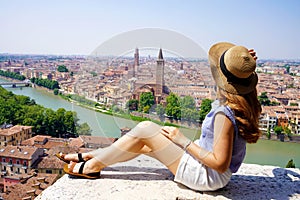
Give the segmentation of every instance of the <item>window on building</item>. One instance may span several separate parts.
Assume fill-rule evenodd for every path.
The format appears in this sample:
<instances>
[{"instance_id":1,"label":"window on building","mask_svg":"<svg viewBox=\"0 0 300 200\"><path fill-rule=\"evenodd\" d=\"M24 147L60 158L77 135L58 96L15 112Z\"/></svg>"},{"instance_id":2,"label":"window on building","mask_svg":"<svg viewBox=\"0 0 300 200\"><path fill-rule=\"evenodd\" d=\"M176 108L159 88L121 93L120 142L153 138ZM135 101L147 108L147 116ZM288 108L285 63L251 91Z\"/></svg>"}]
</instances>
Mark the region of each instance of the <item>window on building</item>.
<instances>
[{"instance_id":1,"label":"window on building","mask_svg":"<svg viewBox=\"0 0 300 200\"><path fill-rule=\"evenodd\" d=\"M46 172L46 173L51 174L52 174L52 170L47 169Z\"/></svg>"}]
</instances>

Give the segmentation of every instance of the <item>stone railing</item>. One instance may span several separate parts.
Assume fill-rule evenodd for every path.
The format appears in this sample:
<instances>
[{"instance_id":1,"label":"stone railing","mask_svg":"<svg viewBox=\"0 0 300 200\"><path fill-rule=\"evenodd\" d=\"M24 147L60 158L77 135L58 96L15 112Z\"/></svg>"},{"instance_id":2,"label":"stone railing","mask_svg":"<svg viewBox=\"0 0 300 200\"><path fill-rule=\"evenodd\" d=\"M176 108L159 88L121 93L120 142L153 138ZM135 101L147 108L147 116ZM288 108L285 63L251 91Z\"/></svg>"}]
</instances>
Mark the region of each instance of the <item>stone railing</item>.
<instances>
[{"instance_id":1,"label":"stone railing","mask_svg":"<svg viewBox=\"0 0 300 200\"><path fill-rule=\"evenodd\" d=\"M212 192L197 192L187 188L184 186L173 181L173 176L164 166L154 159L144 156L140 156L131 161L117 164L107 168L101 172L102 179L92 180L73 178L65 175L35 198L37 200L72 199L81 200L79 199L97 200L102 199L109 200L124 199L129 200L133 199L137 200L144 199L156 199L160 200L164 199L168 200L177 199L185 200L198 199L294 199L300 199L300 172L299 168L293 169L288 169L271 166L264 166L253 164L243 164L237 173L233 175L231 180L225 188Z\"/></svg>"}]
</instances>

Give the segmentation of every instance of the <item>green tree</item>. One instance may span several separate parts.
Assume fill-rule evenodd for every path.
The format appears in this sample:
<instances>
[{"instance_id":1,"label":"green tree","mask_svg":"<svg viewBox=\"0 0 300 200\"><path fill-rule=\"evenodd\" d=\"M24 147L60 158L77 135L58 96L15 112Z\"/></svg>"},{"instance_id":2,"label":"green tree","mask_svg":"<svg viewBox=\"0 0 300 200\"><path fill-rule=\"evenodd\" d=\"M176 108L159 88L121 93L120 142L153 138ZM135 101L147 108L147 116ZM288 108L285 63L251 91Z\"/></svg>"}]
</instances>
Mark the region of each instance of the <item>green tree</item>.
<instances>
[{"instance_id":1,"label":"green tree","mask_svg":"<svg viewBox=\"0 0 300 200\"><path fill-rule=\"evenodd\" d=\"M199 120L199 115L196 109L195 102L194 98L190 96L185 96L180 100L181 108L181 118L188 121L195 121Z\"/></svg>"},{"instance_id":2,"label":"green tree","mask_svg":"<svg viewBox=\"0 0 300 200\"><path fill-rule=\"evenodd\" d=\"M287 168L295 168L296 167L294 162L293 159L290 159L287 164L286 167Z\"/></svg>"},{"instance_id":3,"label":"green tree","mask_svg":"<svg viewBox=\"0 0 300 200\"><path fill-rule=\"evenodd\" d=\"M164 116L165 112L165 108L160 104L158 104L155 109L155 111L160 118Z\"/></svg>"},{"instance_id":4,"label":"green tree","mask_svg":"<svg viewBox=\"0 0 300 200\"><path fill-rule=\"evenodd\" d=\"M270 101L267 95L267 92L262 92L260 96L258 96L258 99L261 105L268 106L270 105Z\"/></svg>"},{"instance_id":5,"label":"green tree","mask_svg":"<svg viewBox=\"0 0 300 200\"><path fill-rule=\"evenodd\" d=\"M268 139L271 139L271 132L269 127L266 134L266 135Z\"/></svg>"},{"instance_id":6,"label":"green tree","mask_svg":"<svg viewBox=\"0 0 300 200\"><path fill-rule=\"evenodd\" d=\"M92 131L87 123L86 122L77 126L77 134L80 135L88 135L90 136Z\"/></svg>"},{"instance_id":7,"label":"green tree","mask_svg":"<svg viewBox=\"0 0 300 200\"><path fill-rule=\"evenodd\" d=\"M283 129L284 130L282 126L276 126L274 127L274 131L276 134L278 139L281 139L279 140L283 142L284 141L284 137L285 137L283 133Z\"/></svg>"},{"instance_id":8,"label":"green tree","mask_svg":"<svg viewBox=\"0 0 300 200\"><path fill-rule=\"evenodd\" d=\"M149 110L154 104L155 103L153 94L150 92L143 92L142 94L141 92L139 104L139 109L140 111L144 111L144 106L145 108L147 105L147 108L145 110L147 110L149 113Z\"/></svg>"},{"instance_id":9,"label":"green tree","mask_svg":"<svg viewBox=\"0 0 300 200\"><path fill-rule=\"evenodd\" d=\"M47 79L35 78L31 78L31 80L30 78L31 82L37 84L39 86L46 87L46 88L54 90L55 88L59 89L59 83L56 81Z\"/></svg>"},{"instance_id":10,"label":"green tree","mask_svg":"<svg viewBox=\"0 0 300 200\"><path fill-rule=\"evenodd\" d=\"M167 115L170 117L177 119L179 119L181 118L181 114L180 101L178 95L174 94L175 93L170 93L166 99L167 104L166 106L166 110L165 110Z\"/></svg>"},{"instance_id":11,"label":"green tree","mask_svg":"<svg viewBox=\"0 0 300 200\"><path fill-rule=\"evenodd\" d=\"M184 108L189 109L193 109L197 108L195 106L195 101L193 97L189 96L184 96L180 101L181 107Z\"/></svg>"},{"instance_id":12,"label":"green tree","mask_svg":"<svg viewBox=\"0 0 300 200\"><path fill-rule=\"evenodd\" d=\"M64 118L64 122L63 122L66 128L66 132L69 133L76 134L76 125L78 121L78 118L76 112L68 111L66 111L65 114Z\"/></svg>"},{"instance_id":13,"label":"green tree","mask_svg":"<svg viewBox=\"0 0 300 200\"><path fill-rule=\"evenodd\" d=\"M57 69L57 71L62 72L68 72L68 70L66 66L64 65L59 65Z\"/></svg>"},{"instance_id":14,"label":"green tree","mask_svg":"<svg viewBox=\"0 0 300 200\"><path fill-rule=\"evenodd\" d=\"M126 104L126 108L130 111L137 111L138 109L139 101L135 99L130 99Z\"/></svg>"},{"instance_id":15,"label":"green tree","mask_svg":"<svg viewBox=\"0 0 300 200\"><path fill-rule=\"evenodd\" d=\"M91 72L89 73L91 73L93 77L97 76L97 73L93 71Z\"/></svg>"},{"instance_id":16,"label":"green tree","mask_svg":"<svg viewBox=\"0 0 300 200\"><path fill-rule=\"evenodd\" d=\"M209 112L211 109L212 100L208 99L203 99L200 107L199 116L200 123L202 123L205 117Z\"/></svg>"},{"instance_id":17,"label":"green tree","mask_svg":"<svg viewBox=\"0 0 300 200\"><path fill-rule=\"evenodd\" d=\"M278 135L282 134L283 130L282 126L275 126L274 128L274 132Z\"/></svg>"},{"instance_id":18,"label":"green tree","mask_svg":"<svg viewBox=\"0 0 300 200\"><path fill-rule=\"evenodd\" d=\"M19 72L15 73L17 72L12 72L0 70L0 76L3 76L8 77L13 79L22 80L22 81L26 79L26 78L23 74L22 76Z\"/></svg>"},{"instance_id":19,"label":"green tree","mask_svg":"<svg viewBox=\"0 0 300 200\"><path fill-rule=\"evenodd\" d=\"M284 127L283 130L284 134L287 135L291 140L292 134L291 128L290 130L288 127Z\"/></svg>"},{"instance_id":20,"label":"green tree","mask_svg":"<svg viewBox=\"0 0 300 200\"><path fill-rule=\"evenodd\" d=\"M56 112L51 109L47 109L37 104L32 100L28 97L20 95L15 95L11 92L6 91L4 88L0 87L0 124L7 123L12 123L13 125L20 124L24 125L33 126L33 131L37 134L46 134L57 137L57 136L64 135L67 133L71 133L76 135L76 128L78 120L76 113L70 111L66 111L62 108L58 109Z\"/></svg>"},{"instance_id":21,"label":"green tree","mask_svg":"<svg viewBox=\"0 0 300 200\"><path fill-rule=\"evenodd\" d=\"M56 87L53 91L54 95L58 95L59 93L59 91Z\"/></svg>"}]
</instances>

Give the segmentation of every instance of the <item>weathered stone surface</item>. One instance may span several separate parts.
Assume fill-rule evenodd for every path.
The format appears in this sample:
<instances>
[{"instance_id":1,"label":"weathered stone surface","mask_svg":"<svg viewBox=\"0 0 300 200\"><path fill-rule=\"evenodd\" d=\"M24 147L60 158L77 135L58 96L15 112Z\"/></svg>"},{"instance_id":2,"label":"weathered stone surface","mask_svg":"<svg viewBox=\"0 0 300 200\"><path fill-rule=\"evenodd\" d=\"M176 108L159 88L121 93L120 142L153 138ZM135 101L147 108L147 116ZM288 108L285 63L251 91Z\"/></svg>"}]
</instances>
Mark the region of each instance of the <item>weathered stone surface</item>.
<instances>
[{"instance_id":1,"label":"weathered stone surface","mask_svg":"<svg viewBox=\"0 0 300 200\"><path fill-rule=\"evenodd\" d=\"M159 162L151 158L144 156L140 156L132 161L117 164L103 170L101 179L92 180L73 178L65 175L61 178L53 185L49 187L38 196L35 200L48 200L61 199L65 200L72 199L87 199L92 200L97 199L128 199L151 200L156 199L160 200L164 199L168 200L173 199L187 200L198 199L291 199L300 199L300 169L287 169L271 166L264 166L252 164L243 164L238 172L234 174L229 184L224 188L218 191L201 193L189 189L182 185L178 184L173 181L173 175Z\"/></svg>"}]
</instances>

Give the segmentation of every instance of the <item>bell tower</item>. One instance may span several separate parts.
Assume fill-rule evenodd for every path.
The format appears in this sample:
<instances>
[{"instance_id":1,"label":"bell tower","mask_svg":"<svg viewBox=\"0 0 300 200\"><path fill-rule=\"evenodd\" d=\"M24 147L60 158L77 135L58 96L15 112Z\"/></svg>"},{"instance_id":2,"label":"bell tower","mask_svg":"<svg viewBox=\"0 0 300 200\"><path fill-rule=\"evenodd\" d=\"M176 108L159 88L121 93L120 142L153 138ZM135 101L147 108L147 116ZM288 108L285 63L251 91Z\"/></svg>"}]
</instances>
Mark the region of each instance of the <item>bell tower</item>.
<instances>
[{"instance_id":1,"label":"bell tower","mask_svg":"<svg viewBox=\"0 0 300 200\"><path fill-rule=\"evenodd\" d=\"M156 71L156 91L155 89L156 102L159 103L162 97L164 82L164 62L162 50L160 47L158 58L157 60Z\"/></svg>"}]
</instances>

